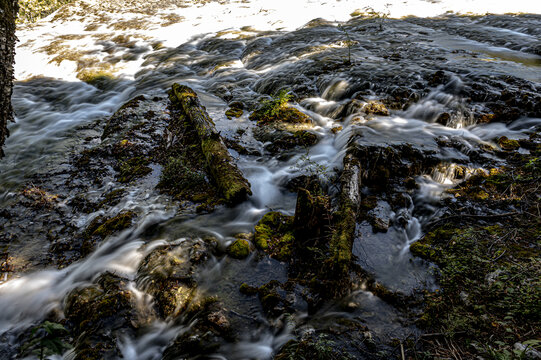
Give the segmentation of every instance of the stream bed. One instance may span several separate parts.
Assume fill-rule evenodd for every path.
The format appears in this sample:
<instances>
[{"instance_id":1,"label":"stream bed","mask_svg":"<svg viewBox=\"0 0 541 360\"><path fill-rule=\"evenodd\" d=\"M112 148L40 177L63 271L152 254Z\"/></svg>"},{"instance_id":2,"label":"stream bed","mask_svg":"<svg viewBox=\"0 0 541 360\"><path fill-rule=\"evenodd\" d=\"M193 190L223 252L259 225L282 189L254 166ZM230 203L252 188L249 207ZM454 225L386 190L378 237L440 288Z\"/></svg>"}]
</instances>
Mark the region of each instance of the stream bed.
<instances>
[{"instance_id":1,"label":"stream bed","mask_svg":"<svg viewBox=\"0 0 541 360\"><path fill-rule=\"evenodd\" d=\"M0 167L0 359L32 358L24 349L33 328L46 320L62 324L72 333L64 339L75 347L51 358L196 359L283 359L300 356L299 344L312 344L321 358L400 359L402 345L411 356L422 333L413 320L420 314L420 293L438 291L435 265L411 254L409 249L443 213L442 199L451 197L447 191L472 176L507 164L499 152L510 141L525 142L541 125L541 14L540 6L527 1L495 5L489 2L405 1L369 9L369 2L196 1L78 1L68 4L36 23L19 25L13 108L16 116ZM282 225L299 216L298 194L316 177L326 213L338 215L345 176L354 159L360 163L357 212L353 227L351 268L339 285L318 284L318 266L325 268L321 244L306 246L314 257L308 265L290 253L258 246L258 226L268 226L285 241L285 227L263 217L275 211ZM167 93L174 83L186 84L196 92L242 174L250 183L252 195L231 207L223 203L192 142L190 131L174 129L176 119L182 119ZM269 124L249 116L282 90L289 92L289 106L310 120L303 123ZM181 146L183 163L173 171L191 190L164 187L175 143ZM230 249L239 241L249 244L249 255L240 257ZM320 225L323 232L336 233L337 223Z\"/></svg>"}]
</instances>

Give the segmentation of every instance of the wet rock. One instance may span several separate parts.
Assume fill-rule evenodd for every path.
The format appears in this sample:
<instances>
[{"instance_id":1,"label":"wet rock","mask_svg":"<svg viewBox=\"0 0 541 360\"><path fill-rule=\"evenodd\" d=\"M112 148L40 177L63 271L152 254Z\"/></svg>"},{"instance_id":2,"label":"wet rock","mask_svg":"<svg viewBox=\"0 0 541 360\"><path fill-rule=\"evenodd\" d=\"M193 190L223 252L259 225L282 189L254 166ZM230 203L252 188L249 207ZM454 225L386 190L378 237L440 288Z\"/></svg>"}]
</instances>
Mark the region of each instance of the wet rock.
<instances>
[{"instance_id":1,"label":"wet rock","mask_svg":"<svg viewBox=\"0 0 541 360\"><path fill-rule=\"evenodd\" d=\"M370 353L367 348L368 337L364 335L366 329L357 323L347 323L345 322L336 329L325 329L321 330L309 329L304 331L298 338L298 340L291 340L285 344L275 356L274 359L278 360L301 359L364 359L366 353ZM358 346L352 346L352 343L359 344Z\"/></svg>"},{"instance_id":2,"label":"wet rock","mask_svg":"<svg viewBox=\"0 0 541 360\"><path fill-rule=\"evenodd\" d=\"M127 290L127 280L106 272L98 278L93 285L73 290L67 297L64 312L76 339L75 348L76 359L109 359L121 357L117 344L121 334L129 334L134 335L138 327L137 321L138 317L135 308L135 299L133 294Z\"/></svg>"},{"instance_id":3,"label":"wet rock","mask_svg":"<svg viewBox=\"0 0 541 360\"><path fill-rule=\"evenodd\" d=\"M272 316L278 316L290 309L291 304L288 300L286 296L287 294L282 287L282 284L275 280L273 280L258 288L258 295L262 306L265 311Z\"/></svg>"},{"instance_id":4,"label":"wet rock","mask_svg":"<svg viewBox=\"0 0 541 360\"><path fill-rule=\"evenodd\" d=\"M387 232L391 224L391 220L390 216L391 208L388 203L382 201L378 201L376 206L371 210L367 214L370 220L370 222L373 228L374 232Z\"/></svg>"},{"instance_id":5,"label":"wet rock","mask_svg":"<svg viewBox=\"0 0 541 360\"><path fill-rule=\"evenodd\" d=\"M383 103L376 101L370 101L362 107L362 111L366 114L378 115L383 116L389 116L389 111L385 106Z\"/></svg>"},{"instance_id":6,"label":"wet rock","mask_svg":"<svg viewBox=\"0 0 541 360\"><path fill-rule=\"evenodd\" d=\"M516 140L509 139L505 136L503 136L497 139L498 146L499 145L503 150L510 151L516 150L521 147L520 146L519 142Z\"/></svg>"},{"instance_id":7,"label":"wet rock","mask_svg":"<svg viewBox=\"0 0 541 360\"><path fill-rule=\"evenodd\" d=\"M256 295L258 291L258 288L254 287L251 286L243 282L239 288L239 290L242 294L249 295Z\"/></svg>"},{"instance_id":8,"label":"wet rock","mask_svg":"<svg viewBox=\"0 0 541 360\"><path fill-rule=\"evenodd\" d=\"M123 124L126 120L126 119L131 113L130 109L138 108L140 102L147 100L143 95L139 95L122 105L109 120L103 132L102 136L102 140L107 138L114 134L118 134L121 130L125 129L125 124Z\"/></svg>"},{"instance_id":9,"label":"wet rock","mask_svg":"<svg viewBox=\"0 0 541 360\"><path fill-rule=\"evenodd\" d=\"M338 126L331 128L331 132L334 134L335 134L341 131L344 128L341 126Z\"/></svg>"},{"instance_id":10,"label":"wet rock","mask_svg":"<svg viewBox=\"0 0 541 360\"><path fill-rule=\"evenodd\" d=\"M154 297L159 314L164 318L176 317L186 310L196 295L197 283L194 276L197 267L205 263L209 257L213 245L198 239L184 239L180 245L170 245L158 248L145 257L138 269L136 280L137 284L147 292Z\"/></svg>"},{"instance_id":11,"label":"wet rock","mask_svg":"<svg viewBox=\"0 0 541 360\"><path fill-rule=\"evenodd\" d=\"M425 150L410 144L398 144L389 146L383 145L371 145L357 144L353 142L349 150L351 154L363 164L363 169L362 176L364 183L380 190L385 189L394 181L421 174L426 171L437 165L441 161L433 150Z\"/></svg>"},{"instance_id":12,"label":"wet rock","mask_svg":"<svg viewBox=\"0 0 541 360\"><path fill-rule=\"evenodd\" d=\"M285 150L290 150L299 147L308 147L314 145L318 140L317 135L307 130L297 130L293 129L289 130L279 126L267 125L263 125L253 129L253 134L255 139L265 144L265 150L266 150L273 154L277 154Z\"/></svg>"},{"instance_id":13,"label":"wet rock","mask_svg":"<svg viewBox=\"0 0 541 360\"><path fill-rule=\"evenodd\" d=\"M88 226L85 232L88 236L99 236L103 238L114 233L125 229L131 226L134 218L137 216L135 212L131 211L125 211L120 213L116 216L108 219L101 216L96 217Z\"/></svg>"},{"instance_id":14,"label":"wet rock","mask_svg":"<svg viewBox=\"0 0 541 360\"><path fill-rule=\"evenodd\" d=\"M192 321L192 325L189 331L181 333L164 351L163 356L163 360L174 360L182 358L206 357L216 353L221 345L235 340L235 334L230 324L231 323L226 310L214 299L209 299L206 301L202 301L198 307L193 309L189 314Z\"/></svg>"},{"instance_id":15,"label":"wet rock","mask_svg":"<svg viewBox=\"0 0 541 360\"><path fill-rule=\"evenodd\" d=\"M429 86L435 86L444 84L448 82L450 78L446 75L444 71L440 70L438 70L430 76L428 78L428 82Z\"/></svg>"},{"instance_id":16,"label":"wet rock","mask_svg":"<svg viewBox=\"0 0 541 360\"><path fill-rule=\"evenodd\" d=\"M437 117L436 122L442 125L447 126L451 119L451 115L449 113L445 112L443 113L442 113Z\"/></svg>"}]
</instances>

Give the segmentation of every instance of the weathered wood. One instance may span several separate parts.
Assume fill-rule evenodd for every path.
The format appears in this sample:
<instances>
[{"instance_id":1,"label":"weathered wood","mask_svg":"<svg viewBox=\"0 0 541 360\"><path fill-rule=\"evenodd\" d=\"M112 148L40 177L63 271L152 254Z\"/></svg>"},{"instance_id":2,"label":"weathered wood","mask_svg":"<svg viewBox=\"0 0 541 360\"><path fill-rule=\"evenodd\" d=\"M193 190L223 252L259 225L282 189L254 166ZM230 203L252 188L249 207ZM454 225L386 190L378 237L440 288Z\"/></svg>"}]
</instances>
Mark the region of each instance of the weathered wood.
<instances>
[{"instance_id":1,"label":"weathered wood","mask_svg":"<svg viewBox=\"0 0 541 360\"><path fill-rule=\"evenodd\" d=\"M15 22L18 8L18 4L16 0L0 0L0 158L4 157L3 146L6 138L9 134L7 127L8 123L14 121L13 116L13 111L11 103L11 98L13 86L13 67L15 51L15 43L17 39L15 35Z\"/></svg>"},{"instance_id":2,"label":"weathered wood","mask_svg":"<svg viewBox=\"0 0 541 360\"><path fill-rule=\"evenodd\" d=\"M223 196L227 204L232 205L238 204L246 199L248 195L252 194L249 183L235 164L213 122L203 105L199 101L196 93L189 87L174 83L170 95L171 100L178 105L184 112L188 120L192 122L197 131L209 171Z\"/></svg>"},{"instance_id":3,"label":"weathered wood","mask_svg":"<svg viewBox=\"0 0 541 360\"><path fill-rule=\"evenodd\" d=\"M352 258L352 250L355 233L357 216L360 202L361 170L360 162L351 154L347 154L344 160L344 169L341 176L341 187L339 211L334 215L336 216L335 227L330 242L331 263L329 264L334 272L342 275L346 275L349 269Z\"/></svg>"}]
</instances>

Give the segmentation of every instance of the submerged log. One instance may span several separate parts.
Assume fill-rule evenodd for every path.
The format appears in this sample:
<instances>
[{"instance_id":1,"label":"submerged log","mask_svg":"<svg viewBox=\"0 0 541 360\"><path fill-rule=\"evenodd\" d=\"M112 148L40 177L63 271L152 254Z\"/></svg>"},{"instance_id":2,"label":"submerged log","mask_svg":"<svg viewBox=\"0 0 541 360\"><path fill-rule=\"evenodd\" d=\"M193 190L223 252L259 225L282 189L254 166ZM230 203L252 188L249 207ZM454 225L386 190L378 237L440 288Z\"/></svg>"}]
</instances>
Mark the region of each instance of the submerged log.
<instances>
[{"instance_id":1,"label":"submerged log","mask_svg":"<svg viewBox=\"0 0 541 360\"><path fill-rule=\"evenodd\" d=\"M331 256L329 266L335 276L345 276L349 270L352 258L352 250L359 204L361 200L360 197L361 169L360 162L351 154L347 154L344 160L344 169L341 176L341 184L340 203L338 212L335 214L336 218L335 227L330 242L330 252Z\"/></svg>"},{"instance_id":2,"label":"submerged log","mask_svg":"<svg viewBox=\"0 0 541 360\"><path fill-rule=\"evenodd\" d=\"M192 122L197 131L204 156L211 175L228 205L235 205L245 200L247 196L252 194L249 183L235 164L213 122L203 105L199 101L196 93L190 88L184 85L180 85L175 83L172 87L170 97L173 103L179 106L184 112L188 120Z\"/></svg>"},{"instance_id":3,"label":"submerged log","mask_svg":"<svg viewBox=\"0 0 541 360\"><path fill-rule=\"evenodd\" d=\"M11 103L11 98L13 86L13 67L15 51L15 44L16 40L15 31L15 23L18 7L17 1L11 0L0 0L0 158L4 157L3 146L6 138L9 134L7 127L8 123L13 121L13 111Z\"/></svg>"}]
</instances>

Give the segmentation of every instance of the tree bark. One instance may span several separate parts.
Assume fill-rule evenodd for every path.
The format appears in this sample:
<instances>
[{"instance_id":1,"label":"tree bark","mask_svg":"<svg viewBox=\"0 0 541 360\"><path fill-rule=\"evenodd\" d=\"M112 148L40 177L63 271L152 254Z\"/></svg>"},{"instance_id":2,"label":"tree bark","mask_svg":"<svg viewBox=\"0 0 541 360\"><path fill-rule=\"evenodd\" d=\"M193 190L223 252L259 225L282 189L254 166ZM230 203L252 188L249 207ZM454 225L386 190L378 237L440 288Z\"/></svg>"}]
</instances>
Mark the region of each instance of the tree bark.
<instances>
[{"instance_id":1,"label":"tree bark","mask_svg":"<svg viewBox=\"0 0 541 360\"><path fill-rule=\"evenodd\" d=\"M16 24L15 24L18 8L17 0L0 0L0 158L4 157L3 146L6 138L9 134L7 127L8 123L14 121L11 100L13 85L13 69L15 50L15 43L17 39L15 35Z\"/></svg>"},{"instance_id":2,"label":"tree bark","mask_svg":"<svg viewBox=\"0 0 541 360\"><path fill-rule=\"evenodd\" d=\"M197 131L201 145L202 151L205 157L208 168L218 188L222 194L227 204L232 205L238 204L246 199L248 195L252 194L249 183L234 163L220 135L216 129L213 121L199 101L196 93L190 88L186 86L177 84L173 84L172 90L170 94L170 99L183 110L188 119L192 122Z\"/></svg>"}]
</instances>

